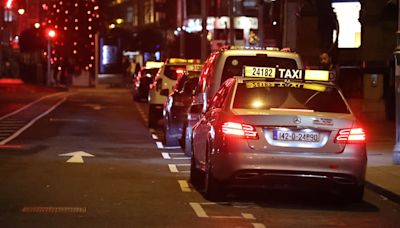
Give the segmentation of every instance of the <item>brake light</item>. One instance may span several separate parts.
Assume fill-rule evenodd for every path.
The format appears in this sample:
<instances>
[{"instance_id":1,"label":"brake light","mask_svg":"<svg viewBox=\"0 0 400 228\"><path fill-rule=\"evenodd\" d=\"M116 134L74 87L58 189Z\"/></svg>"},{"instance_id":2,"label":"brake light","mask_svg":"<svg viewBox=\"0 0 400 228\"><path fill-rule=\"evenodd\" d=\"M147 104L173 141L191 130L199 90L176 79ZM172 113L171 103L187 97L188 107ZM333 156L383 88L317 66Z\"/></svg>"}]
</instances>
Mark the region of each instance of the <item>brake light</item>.
<instances>
[{"instance_id":1,"label":"brake light","mask_svg":"<svg viewBox=\"0 0 400 228\"><path fill-rule=\"evenodd\" d=\"M362 128L349 128L347 129L340 129L335 139L335 143L364 143L366 139L366 135L364 129Z\"/></svg>"},{"instance_id":2,"label":"brake light","mask_svg":"<svg viewBox=\"0 0 400 228\"><path fill-rule=\"evenodd\" d=\"M232 122L225 122L222 126L222 131L224 135L236 136L241 137L247 139L258 139L258 134L256 131L255 127L251 125L238 123Z\"/></svg>"},{"instance_id":3,"label":"brake light","mask_svg":"<svg viewBox=\"0 0 400 228\"><path fill-rule=\"evenodd\" d=\"M176 73L180 75L184 73L186 71L183 69L176 69Z\"/></svg>"}]
</instances>

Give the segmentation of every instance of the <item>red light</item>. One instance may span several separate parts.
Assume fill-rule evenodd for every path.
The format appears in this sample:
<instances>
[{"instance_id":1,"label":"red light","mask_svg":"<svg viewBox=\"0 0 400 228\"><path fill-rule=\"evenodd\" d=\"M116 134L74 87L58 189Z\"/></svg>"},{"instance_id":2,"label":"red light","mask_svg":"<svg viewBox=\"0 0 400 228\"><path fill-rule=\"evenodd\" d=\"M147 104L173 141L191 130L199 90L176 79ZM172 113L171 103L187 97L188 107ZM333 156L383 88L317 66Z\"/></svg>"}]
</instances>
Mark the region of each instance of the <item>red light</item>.
<instances>
[{"instance_id":1,"label":"red light","mask_svg":"<svg viewBox=\"0 0 400 228\"><path fill-rule=\"evenodd\" d=\"M353 129L347 128L349 129L340 129L335 139L335 142L338 143L364 143L366 139L366 135L364 130L361 128L351 128Z\"/></svg>"},{"instance_id":2,"label":"red light","mask_svg":"<svg viewBox=\"0 0 400 228\"><path fill-rule=\"evenodd\" d=\"M7 9L11 9L13 5L13 0L7 0L5 8Z\"/></svg>"},{"instance_id":3,"label":"red light","mask_svg":"<svg viewBox=\"0 0 400 228\"><path fill-rule=\"evenodd\" d=\"M222 132L226 135L237 136L242 137L248 139L258 139L258 135L254 126L246 124L237 123L233 122L225 122L222 126Z\"/></svg>"},{"instance_id":4,"label":"red light","mask_svg":"<svg viewBox=\"0 0 400 228\"><path fill-rule=\"evenodd\" d=\"M52 30L48 30L47 34L49 38L54 38L56 36L56 32L55 31L51 29Z\"/></svg>"},{"instance_id":5,"label":"red light","mask_svg":"<svg viewBox=\"0 0 400 228\"><path fill-rule=\"evenodd\" d=\"M182 74L186 71L183 69L176 69L176 73L178 74Z\"/></svg>"}]
</instances>

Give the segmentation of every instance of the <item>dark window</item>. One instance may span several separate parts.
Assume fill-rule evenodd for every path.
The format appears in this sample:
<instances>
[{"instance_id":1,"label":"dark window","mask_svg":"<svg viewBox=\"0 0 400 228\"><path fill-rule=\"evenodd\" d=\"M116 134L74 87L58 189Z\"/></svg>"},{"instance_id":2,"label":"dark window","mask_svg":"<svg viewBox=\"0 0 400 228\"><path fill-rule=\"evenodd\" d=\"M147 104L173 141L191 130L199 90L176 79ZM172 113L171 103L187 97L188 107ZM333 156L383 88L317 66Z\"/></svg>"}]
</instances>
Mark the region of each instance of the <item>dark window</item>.
<instances>
[{"instance_id":1,"label":"dark window","mask_svg":"<svg viewBox=\"0 0 400 228\"><path fill-rule=\"evenodd\" d=\"M294 59L284 58L273 57L261 56L231 56L226 59L221 80L221 84L227 79L234 76L238 76L242 75L243 66L248 66L269 67L277 67L291 69L298 69L297 64Z\"/></svg>"},{"instance_id":2,"label":"dark window","mask_svg":"<svg viewBox=\"0 0 400 228\"><path fill-rule=\"evenodd\" d=\"M190 78L186 80L183 86L182 92L186 94L192 95L198 83L199 78L197 77L195 78Z\"/></svg>"},{"instance_id":3,"label":"dark window","mask_svg":"<svg viewBox=\"0 0 400 228\"><path fill-rule=\"evenodd\" d=\"M173 80L177 80L177 78L183 74L186 69L186 66L182 65L167 65L169 66L165 66L164 75Z\"/></svg>"},{"instance_id":4,"label":"dark window","mask_svg":"<svg viewBox=\"0 0 400 228\"><path fill-rule=\"evenodd\" d=\"M151 78L154 78L156 75L159 69L157 68L152 68L150 69L143 69L141 73L141 75L144 77L148 75L146 74L150 74Z\"/></svg>"},{"instance_id":5,"label":"dark window","mask_svg":"<svg viewBox=\"0 0 400 228\"><path fill-rule=\"evenodd\" d=\"M318 85L314 86L320 90L306 89L303 84L296 84L296 88L290 86L292 84L272 83L268 86L262 87L252 87L245 83L238 84L238 85L234 100L233 108L244 109L267 109L275 108L298 109L306 109L313 110L316 112L349 113L350 112L342 97L336 88L331 86ZM306 87L313 88L310 84Z\"/></svg>"}]
</instances>

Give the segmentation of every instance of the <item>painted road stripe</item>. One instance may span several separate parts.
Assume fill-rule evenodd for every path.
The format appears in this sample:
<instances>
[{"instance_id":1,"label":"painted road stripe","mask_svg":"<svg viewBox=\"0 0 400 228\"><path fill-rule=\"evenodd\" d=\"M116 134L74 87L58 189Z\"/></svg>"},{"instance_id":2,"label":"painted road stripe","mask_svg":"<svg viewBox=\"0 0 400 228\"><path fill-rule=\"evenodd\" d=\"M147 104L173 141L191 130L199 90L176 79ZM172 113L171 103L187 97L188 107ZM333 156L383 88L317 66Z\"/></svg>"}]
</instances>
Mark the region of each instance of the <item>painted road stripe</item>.
<instances>
[{"instance_id":1,"label":"painted road stripe","mask_svg":"<svg viewBox=\"0 0 400 228\"><path fill-rule=\"evenodd\" d=\"M7 114L1 117L0 116L0 120L2 120L8 117L18 113L22 111L39 102L44 99L60 95L61 94L65 94L65 92L61 92L59 93L51 94L40 98L19 109L13 112Z\"/></svg>"},{"instance_id":2,"label":"painted road stripe","mask_svg":"<svg viewBox=\"0 0 400 228\"><path fill-rule=\"evenodd\" d=\"M253 227L256 228L266 228L266 226L264 224L260 223L252 223Z\"/></svg>"},{"instance_id":3,"label":"painted road stripe","mask_svg":"<svg viewBox=\"0 0 400 228\"><path fill-rule=\"evenodd\" d=\"M162 142L158 141L156 142L157 148L162 149L164 148Z\"/></svg>"},{"instance_id":4,"label":"painted road stripe","mask_svg":"<svg viewBox=\"0 0 400 228\"><path fill-rule=\"evenodd\" d=\"M192 208L197 216L200 218L207 218L209 217L199 203L191 202L189 203Z\"/></svg>"},{"instance_id":5,"label":"painted road stripe","mask_svg":"<svg viewBox=\"0 0 400 228\"><path fill-rule=\"evenodd\" d=\"M163 148L167 149L179 149L182 147L178 146L168 146Z\"/></svg>"},{"instance_id":6,"label":"painted road stripe","mask_svg":"<svg viewBox=\"0 0 400 228\"><path fill-rule=\"evenodd\" d=\"M156 140L158 139L157 135L153 134L152 133L152 138Z\"/></svg>"},{"instance_id":7,"label":"painted road stripe","mask_svg":"<svg viewBox=\"0 0 400 228\"><path fill-rule=\"evenodd\" d=\"M31 126L37 121L44 116L48 114L64 102L66 101L66 97L63 97L62 99L46 111L38 116L32 120L27 124L20 129L9 137L1 141L0 140L0 145L3 145L14 139Z\"/></svg>"},{"instance_id":8,"label":"painted road stripe","mask_svg":"<svg viewBox=\"0 0 400 228\"><path fill-rule=\"evenodd\" d=\"M178 182L183 193L184 192L191 192L191 189L188 183L188 181L184 180L178 180Z\"/></svg>"},{"instance_id":9,"label":"painted road stripe","mask_svg":"<svg viewBox=\"0 0 400 228\"><path fill-rule=\"evenodd\" d=\"M170 160L171 158L169 155L169 153L163 152L161 153L163 158L167 160Z\"/></svg>"},{"instance_id":10,"label":"painted road stripe","mask_svg":"<svg viewBox=\"0 0 400 228\"><path fill-rule=\"evenodd\" d=\"M253 214L247 213L242 213L242 217L245 219L255 220L255 218Z\"/></svg>"},{"instance_id":11,"label":"painted road stripe","mask_svg":"<svg viewBox=\"0 0 400 228\"><path fill-rule=\"evenodd\" d=\"M178 173L179 172L176 165L174 164L168 164L168 165L170 172L174 173Z\"/></svg>"},{"instance_id":12,"label":"painted road stripe","mask_svg":"<svg viewBox=\"0 0 400 228\"><path fill-rule=\"evenodd\" d=\"M24 213L86 213L87 211L88 210L84 207L25 207L20 210Z\"/></svg>"}]
</instances>

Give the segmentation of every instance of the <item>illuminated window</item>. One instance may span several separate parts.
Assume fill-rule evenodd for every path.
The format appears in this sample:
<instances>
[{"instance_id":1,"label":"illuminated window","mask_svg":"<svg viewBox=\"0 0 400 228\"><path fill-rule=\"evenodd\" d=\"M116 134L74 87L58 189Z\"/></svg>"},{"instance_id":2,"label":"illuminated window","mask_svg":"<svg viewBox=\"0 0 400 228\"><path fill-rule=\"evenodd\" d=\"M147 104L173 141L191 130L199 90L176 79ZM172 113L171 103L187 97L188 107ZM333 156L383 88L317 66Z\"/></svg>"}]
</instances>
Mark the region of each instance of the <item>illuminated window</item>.
<instances>
[{"instance_id":1,"label":"illuminated window","mask_svg":"<svg viewBox=\"0 0 400 228\"><path fill-rule=\"evenodd\" d=\"M149 24L154 22L154 4L153 0L148 0L144 2L144 12L145 16L144 21L145 24Z\"/></svg>"},{"instance_id":2,"label":"illuminated window","mask_svg":"<svg viewBox=\"0 0 400 228\"><path fill-rule=\"evenodd\" d=\"M361 24L359 21L359 13L361 9L361 5L359 1L355 1L351 2L332 2L332 6L336 14L339 25L338 48L359 48L361 45ZM336 40L337 32L334 32L333 39Z\"/></svg>"}]
</instances>

